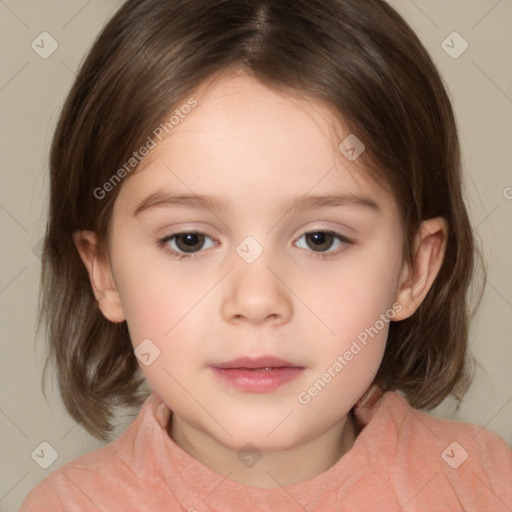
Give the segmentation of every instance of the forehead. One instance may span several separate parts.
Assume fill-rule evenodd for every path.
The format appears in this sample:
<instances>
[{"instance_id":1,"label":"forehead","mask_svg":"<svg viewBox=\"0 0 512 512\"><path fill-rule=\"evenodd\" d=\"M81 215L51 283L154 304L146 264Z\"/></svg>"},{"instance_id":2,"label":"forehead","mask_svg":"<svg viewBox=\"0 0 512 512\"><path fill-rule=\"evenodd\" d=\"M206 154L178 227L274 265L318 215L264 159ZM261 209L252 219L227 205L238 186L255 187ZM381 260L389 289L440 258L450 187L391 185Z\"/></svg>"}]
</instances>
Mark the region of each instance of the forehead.
<instances>
[{"instance_id":1,"label":"forehead","mask_svg":"<svg viewBox=\"0 0 512 512\"><path fill-rule=\"evenodd\" d=\"M328 149L332 157L339 157L339 153L335 150L340 138L347 130L326 105L305 96L296 91L273 89L247 74L240 72L221 77L202 85L194 94L199 104L173 134L177 147L182 139L198 138L197 142L218 144L223 142L232 143L237 146L244 144L243 148L246 154L250 152L267 154L271 152L277 156L288 151L297 153L304 152L320 143L323 150ZM235 154L237 148L233 146L231 154Z\"/></svg>"},{"instance_id":2,"label":"forehead","mask_svg":"<svg viewBox=\"0 0 512 512\"><path fill-rule=\"evenodd\" d=\"M278 91L245 74L235 74L217 79L202 86L188 95L197 101L197 105L186 115L182 115L179 122L165 138L159 142L125 185L138 195L168 186L183 192L229 196L242 207L250 194L256 204L258 197L278 200L288 195L313 194L332 192L375 194L385 200L388 194L370 180L358 161L351 161L339 150L339 143L351 134L338 116L324 103L296 93Z\"/></svg>"}]
</instances>

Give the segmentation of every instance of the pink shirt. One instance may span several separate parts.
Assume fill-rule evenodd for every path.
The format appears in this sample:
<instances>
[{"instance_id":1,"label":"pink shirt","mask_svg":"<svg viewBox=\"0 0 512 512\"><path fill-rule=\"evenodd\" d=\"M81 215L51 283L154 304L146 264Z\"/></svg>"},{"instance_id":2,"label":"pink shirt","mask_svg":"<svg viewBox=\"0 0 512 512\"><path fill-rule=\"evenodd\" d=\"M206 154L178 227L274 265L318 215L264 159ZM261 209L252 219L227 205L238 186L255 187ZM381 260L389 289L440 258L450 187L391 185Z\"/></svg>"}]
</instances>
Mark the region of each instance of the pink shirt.
<instances>
[{"instance_id":1,"label":"pink shirt","mask_svg":"<svg viewBox=\"0 0 512 512\"><path fill-rule=\"evenodd\" d=\"M392 392L383 393L373 386L355 406L355 416L363 428L350 451L327 471L305 482L281 488L263 490L238 484L210 470L176 445L166 432L170 411L154 392L145 401L138 416L117 440L102 448L82 456L54 471L29 493L19 512L105 512L220 511L224 512L267 511L327 512L332 511L475 511L510 512L512 508L512 451L503 439L487 430L470 424L440 419L411 408L400 394Z\"/></svg>"}]
</instances>

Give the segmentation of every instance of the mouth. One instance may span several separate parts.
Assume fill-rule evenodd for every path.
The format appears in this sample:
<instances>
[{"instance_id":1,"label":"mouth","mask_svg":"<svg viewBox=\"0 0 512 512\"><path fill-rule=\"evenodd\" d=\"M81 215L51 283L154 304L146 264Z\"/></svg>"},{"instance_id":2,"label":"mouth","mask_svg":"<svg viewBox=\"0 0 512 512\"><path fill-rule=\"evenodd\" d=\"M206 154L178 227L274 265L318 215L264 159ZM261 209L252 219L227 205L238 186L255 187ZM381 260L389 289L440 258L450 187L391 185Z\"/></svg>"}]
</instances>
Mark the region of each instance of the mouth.
<instances>
[{"instance_id":1,"label":"mouth","mask_svg":"<svg viewBox=\"0 0 512 512\"><path fill-rule=\"evenodd\" d=\"M251 358L244 357L235 359L227 362L211 365L213 372L224 384L237 389L241 391L255 393L266 393L274 391L298 377L305 368L284 360L270 356Z\"/></svg>"}]
</instances>

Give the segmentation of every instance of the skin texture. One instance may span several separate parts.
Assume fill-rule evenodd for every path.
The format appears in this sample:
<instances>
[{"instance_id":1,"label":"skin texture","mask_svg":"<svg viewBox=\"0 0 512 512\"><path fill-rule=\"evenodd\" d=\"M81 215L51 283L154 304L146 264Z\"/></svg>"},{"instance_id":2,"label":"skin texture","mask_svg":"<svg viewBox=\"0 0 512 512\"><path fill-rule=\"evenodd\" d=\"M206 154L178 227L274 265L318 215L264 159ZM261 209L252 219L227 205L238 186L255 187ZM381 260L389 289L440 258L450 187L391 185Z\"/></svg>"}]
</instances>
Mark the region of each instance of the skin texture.
<instances>
[{"instance_id":1,"label":"skin texture","mask_svg":"<svg viewBox=\"0 0 512 512\"><path fill-rule=\"evenodd\" d=\"M224 78L197 91L198 106L153 150L148 163L123 182L113 212L107 262L98 256L94 232L75 232L75 242L87 269L103 315L115 322L126 320L134 348L148 338L161 352L149 367L138 362L151 387L174 412L168 432L179 446L216 472L246 485L269 488L305 481L326 470L351 448L357 433L348 412L372 382L384 354L389 322L350 360L308 403L300 403L297 396L311 387L349 348L358 335L392 309L395 322L411 315L423 300L441 265L448 227L442 218L428 219L416 237L414 262L409 266L402 258L403 229L398 206L390 194L366 178L360 167L343 156L336 147L349 133L323 104L274 91L244 74ZM243 392L228 386L216 376L209 366L239 357L272 355L305 368L297 378L270 393ZM293 211L285 202L306 195L348 194L373 200L379 209L353 204ZM154 192L165 194L210 194L225 201L225 208L180 206L160 202L135 214L136 209ZM162 242L165 237L188 230L206 234L203 245L199 237L193 258L179 260L174 254L187 245L176 238ZM263 456L253 468L245 467L236 454L247 442L256 446ZM253 237L263 252L249 264L236 251L247 236ZM348 239L318 246L303 234L331 230Z\"/></svg>"}]
</instances>

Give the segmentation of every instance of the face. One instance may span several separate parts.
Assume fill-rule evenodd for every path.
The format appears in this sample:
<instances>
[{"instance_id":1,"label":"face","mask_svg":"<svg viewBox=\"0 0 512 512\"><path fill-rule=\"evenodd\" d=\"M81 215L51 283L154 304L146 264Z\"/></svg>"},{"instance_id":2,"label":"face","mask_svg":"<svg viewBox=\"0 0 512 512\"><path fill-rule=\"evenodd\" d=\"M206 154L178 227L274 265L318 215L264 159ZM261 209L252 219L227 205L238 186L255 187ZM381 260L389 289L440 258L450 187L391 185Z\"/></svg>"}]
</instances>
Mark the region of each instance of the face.
<instances>
[{"instance_id":1,"label":"face","mask_svg":"<svg viewBox=\"0 0 512 512\"><path fill-rule=\"evenodd\" d=\"M152 389L169 406L180 426L198 431L226 447L238 449L249 441L262 450L285 450L314 439L343 422L350 409L373 381L384 352L389 323L398 309L396 294L402 268L402 227L398 206L389 194L365 178L358 165L344 157L336 146L350 134L334 121L327 107L312 100L307 102L280 94L246 76L238 75L218 81L195 96L199 103L153 151L149 164L124 181L113 210L109 251L112 275L140 366Z\"/></svg>"}]
</instances>

